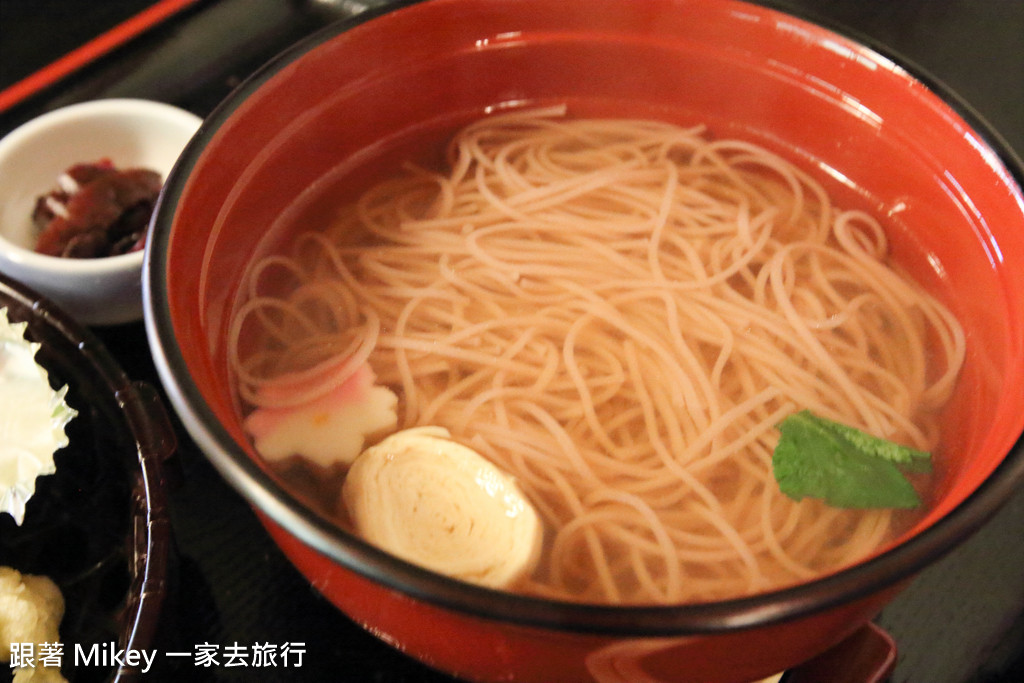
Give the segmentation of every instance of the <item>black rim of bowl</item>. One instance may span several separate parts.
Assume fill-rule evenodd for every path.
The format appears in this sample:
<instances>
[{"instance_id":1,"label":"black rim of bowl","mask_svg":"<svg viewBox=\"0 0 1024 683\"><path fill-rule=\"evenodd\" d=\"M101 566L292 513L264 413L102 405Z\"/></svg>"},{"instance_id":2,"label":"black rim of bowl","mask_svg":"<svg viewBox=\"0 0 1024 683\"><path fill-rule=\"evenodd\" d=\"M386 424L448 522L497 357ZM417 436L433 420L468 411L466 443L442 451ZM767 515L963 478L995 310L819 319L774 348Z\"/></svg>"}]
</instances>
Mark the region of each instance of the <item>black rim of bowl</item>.
<instances>
[{"instance_id":1,"label":"black rim of bowl","mask_svg":"<svg viewBox=\"0 0 1024 683\"><path fill-rule=\"evenodd\" d=\"M8 306L11 322L28 321L30 335L61 339L61 345L74 350L76 371L101 388L123 421L137 454L137 463L126 464L131 470L130 500L124 502L129 507L126 545L129 585L125 603L120 612L119 641L121 648L148 649L155 639L163 606L169 589L169 566L172 542L164 463L174 450L174 440L166 413L158 396L148 384L131 381L99 339L52 302L21 283L0 274L0 307ZM114 669L109 681L120 683L136 680L141 674L136 667L125 666Z\"/></svg>"},{"instance_id":2,"label":"black rim of bowl","mask_svg":"<svg viewBox=\"0 0 1024 683\"><path fill-rule=\"evenodd\" d=\"M565 631L638 636L677 635L723 632L766 625L808 616L861 599L907 579L954 548L988 520L1024 480L1024 435L1019 436L1008 454L987 480L954 510L909 541L877 557L821 579L764 594L713 603L672 606L608 606L551 601L477 587L433 573L389 555L318 516L258 467L218 422L193 381L176 342L168 304L166 265L171 223L189 173L204 150L204 146L245 99L288 64L340 34L377 17L428 0L407 0L366 11L322 29L275 57L234 90L205 121L183 153L169 177L154 213L143 271L143 291L146 328L157 369L171 401L192 437L223 477L255 507L297 539L346 568L387 587L438 606L487 619ZM899 65L947 103L989 144L1019 184L1024 184L1024 166L993 128L946 85L903 57L872 40L840 26L832 26L809 17L805 20L859 43ZM762 8L783 13L769 2Z\"/></svg>"}]
</instances>

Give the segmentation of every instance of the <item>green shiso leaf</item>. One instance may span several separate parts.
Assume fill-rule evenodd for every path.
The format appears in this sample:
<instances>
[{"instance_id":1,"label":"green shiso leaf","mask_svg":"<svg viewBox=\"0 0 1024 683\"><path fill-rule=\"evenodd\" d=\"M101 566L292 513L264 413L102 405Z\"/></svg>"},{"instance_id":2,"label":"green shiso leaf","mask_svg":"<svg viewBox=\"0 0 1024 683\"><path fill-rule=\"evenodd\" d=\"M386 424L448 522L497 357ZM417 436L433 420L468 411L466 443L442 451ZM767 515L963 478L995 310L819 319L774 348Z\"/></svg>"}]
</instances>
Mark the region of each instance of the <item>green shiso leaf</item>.
<instances>
[{"instance_id":1,"label":"green shiso leaf","mask_svg":"<svg viewBox=\"0 0 1024 683\"><path fill-rule=\"evenodd\" d=\"M805 497L819 498L831 506L844 508L915 508L921 504L920 497L902 471L919 472L930 471L930 454L875 437L855 428L826 419L804 410L787 417L780 425L781 437L773 456L773 473L782 492L797 501Z\"/></svg>"},{"instance_id":2,"label":"green shiso leaf","mask_svg":"<svg viewBox=\"0 0 1024 683\"><path fill-rule=\"evenodd\" d=\"M823 428L832 431L835 435L844 439L857 449L866 454L892 462L905 472L926 473L931 472L931 466L930 453L911 448L888 440L876 437L856 428L818 416L811 414L813 418L817 420Z\"/></svg>"}]
</instances>

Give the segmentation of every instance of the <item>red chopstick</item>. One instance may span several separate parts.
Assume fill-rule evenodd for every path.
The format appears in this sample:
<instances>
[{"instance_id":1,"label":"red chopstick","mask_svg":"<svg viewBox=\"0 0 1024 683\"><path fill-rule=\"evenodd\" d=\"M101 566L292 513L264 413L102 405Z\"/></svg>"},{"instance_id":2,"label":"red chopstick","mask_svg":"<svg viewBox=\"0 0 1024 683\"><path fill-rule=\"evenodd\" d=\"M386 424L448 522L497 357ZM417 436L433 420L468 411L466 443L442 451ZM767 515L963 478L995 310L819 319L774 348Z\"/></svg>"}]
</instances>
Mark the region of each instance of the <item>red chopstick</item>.
<instances>
[{"instance_id":1,"label":"red chopstick","mask_svg":"<svg viewBox=\"0 0 1024 683\"><path fill-rule=\"evenodd\" d=\"M0 113L125 43L199 0L158 0L154 4L93 39L0 92Z\"/></svg>"}]
</instances>

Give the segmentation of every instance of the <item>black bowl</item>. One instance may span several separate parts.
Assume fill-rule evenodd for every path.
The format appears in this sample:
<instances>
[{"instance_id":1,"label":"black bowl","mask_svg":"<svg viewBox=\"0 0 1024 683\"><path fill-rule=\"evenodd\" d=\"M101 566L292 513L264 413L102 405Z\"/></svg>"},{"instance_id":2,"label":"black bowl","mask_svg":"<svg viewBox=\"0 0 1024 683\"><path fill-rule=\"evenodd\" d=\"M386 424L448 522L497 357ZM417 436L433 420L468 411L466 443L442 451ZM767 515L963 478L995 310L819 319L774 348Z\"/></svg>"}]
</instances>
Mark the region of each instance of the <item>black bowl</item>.
<instances>
[{"instance_id":1,"label":"black bowl","mask_svg":"<svg viewBox=\"0 0 1024 683\"><path fill-rule=\"evenodd\" d=\"M65 401L79 413L67 426L69 445L55 453L56 474L37 478L36 493L27 503L24 523L19 527L9 514L0 514L0 565L11 566L23 573L49 576L63 592L67 608L60 628L63 673L71 682L112 681L127 683L142 675L136 668L99 665L94 658L88 665L75 662L76 646L88 652L94 644L116 644L118 648L151 648L168 588L168 565L171 543L164 462L174 451L174 436L159 398L148 384L130 381L99 340L48 300L0 274L0 308L6 307L11 322L27 322L26 338L41 345L35 359L48 372L52 387L69 386Z\"/></svg>"}]
</instances>

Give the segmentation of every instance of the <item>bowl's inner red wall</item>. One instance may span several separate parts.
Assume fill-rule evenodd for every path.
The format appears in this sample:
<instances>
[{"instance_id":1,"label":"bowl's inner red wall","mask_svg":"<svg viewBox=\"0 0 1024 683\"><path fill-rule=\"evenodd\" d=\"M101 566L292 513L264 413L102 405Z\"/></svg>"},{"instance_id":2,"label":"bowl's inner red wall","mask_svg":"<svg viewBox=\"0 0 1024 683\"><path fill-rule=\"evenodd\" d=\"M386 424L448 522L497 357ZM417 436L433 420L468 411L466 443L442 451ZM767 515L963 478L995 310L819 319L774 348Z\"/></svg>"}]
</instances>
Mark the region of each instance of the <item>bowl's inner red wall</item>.
<instances>
[{"instance_id":1,"label":"bowl's inner red wall","mask_svg":"<svg viewBox=\"0 0 1024 683\"><path fill-rule=\"evenodd\" d=\"M574 3L526 2L513 17L498 18L497 3L473 2L474 11L462 10L463 2L443 0L396 12L340 35L286 68L240 106L215 135L191 176L174 218L168 272L172 314L178 338L196 340L183 349L194 379L222 422L246 449L221 346L238 276L261 235L304 192L355 155L429 138L496 105L568 103L574 113L651 116L685 123L706 122L715 136L742 136L780 151L824 180L840 204L870 209L887 224L895 258L954 308L968 333L969 352L959 391L952 405L935 491L941 501L926 522L944 513L985 479L1019 434L1024 413L1024 330L1024 218L1020 191L985 146L941 100L884 59L822 30L759 8L725 3L595 2L583 16L571 11Z\"/></svg>"}]
</instances>

